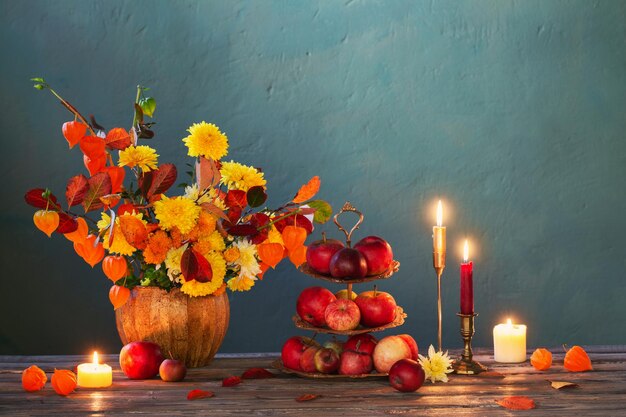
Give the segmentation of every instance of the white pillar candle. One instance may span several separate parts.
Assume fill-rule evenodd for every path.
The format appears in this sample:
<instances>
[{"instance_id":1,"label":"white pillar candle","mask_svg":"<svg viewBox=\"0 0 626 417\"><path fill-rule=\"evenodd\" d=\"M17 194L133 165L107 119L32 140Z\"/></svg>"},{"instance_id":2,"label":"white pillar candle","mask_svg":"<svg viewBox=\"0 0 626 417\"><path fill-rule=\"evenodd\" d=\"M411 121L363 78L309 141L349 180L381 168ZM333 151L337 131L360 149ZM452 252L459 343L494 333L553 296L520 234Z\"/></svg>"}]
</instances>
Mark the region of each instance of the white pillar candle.
<instances>
[{"instance_id":1,"label":"white pillar candle","mask_svg":"<svg viewBox=\"0 0 626 417\"><path fill-rule=\"evenodd\" d=\"M112 383L112 368L108 365L98 363L98 357L97 352L94 352L92 363L84 363L77 366L77 386L85 388L101 388L110 386Z\"/></svg>"},{"instance_id":2,"label":"white pillar candle","mask_svg":"<svg viewBox=\"0 0 626 417\"><path fill-rule=\"evenodd\" d=\"M526 326L519 324L513 324L509 318L506 324L499 324L495 326L493 330L494 346L494 358L496 362L509 363L518 363L526 361Z\"/></svg>"}]
</instances>

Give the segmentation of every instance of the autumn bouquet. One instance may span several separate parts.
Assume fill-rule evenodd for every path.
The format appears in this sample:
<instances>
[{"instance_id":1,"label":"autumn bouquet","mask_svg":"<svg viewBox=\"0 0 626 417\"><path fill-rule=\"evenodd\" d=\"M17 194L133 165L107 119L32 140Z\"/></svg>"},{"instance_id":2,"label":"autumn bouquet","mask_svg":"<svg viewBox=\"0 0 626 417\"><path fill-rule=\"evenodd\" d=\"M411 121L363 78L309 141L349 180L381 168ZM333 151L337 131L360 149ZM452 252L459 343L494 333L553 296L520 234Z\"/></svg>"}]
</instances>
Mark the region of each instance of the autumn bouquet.
<instances>
[{"instance_id":1,"label":"autumn bouquet","mask_svg":"<svg viewBox=\"0 0 626 417\"><path fill-rule=\"evenodd\" d=\"M93 267L101 262L104 273L114 283L108 295L115 309L126 303L133 286L153 286L168 290L175 288L192 297L222 294L228 288L233 291L249 291L269 268L273 268L286 257L297 267L305 261L306 250L305 241L313 228L312 222L325 223L333 212L326 201L312 200L321 185L317 175L302 186L293 199L277 209L262 208L267 198L264 174L260 169L224 159L228 155L229 139L217 126L203 121L189 127L187 136L182 140L194 162L187 173L189 179L178 184L185 192L180 196L169 195L177 180L177 168L172 164L159 162L155 148L139 143L153 138L152 121L157 102L146 94L147 88L138 87L130 130L118 127L106 131L91 115L89 121L41 78L33 78L35 89L50 91L73 115L74 119L63 124L62 132L71 149L78 145L87 173L70 177L65 190L65 202L61 202L49 189L35 188L25 194L26 203L39 209L34 215L34 225L50 237L54 233L61 234L72 243L77 254ZM132 181L127 181L127 172L131 173Z\"/></svg>"}]
</instances>

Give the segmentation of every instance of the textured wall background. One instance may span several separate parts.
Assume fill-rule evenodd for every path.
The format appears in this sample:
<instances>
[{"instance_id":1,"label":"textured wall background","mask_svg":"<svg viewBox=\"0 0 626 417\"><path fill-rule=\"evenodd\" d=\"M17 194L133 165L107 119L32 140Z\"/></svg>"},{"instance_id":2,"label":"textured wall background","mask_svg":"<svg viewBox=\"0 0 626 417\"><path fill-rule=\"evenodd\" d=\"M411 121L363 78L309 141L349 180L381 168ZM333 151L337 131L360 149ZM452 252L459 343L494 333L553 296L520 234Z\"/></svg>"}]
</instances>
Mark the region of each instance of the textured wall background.
<instances>
[{"instance_id":1,"label":"textured wall background","mask_svg":"<svg viewBox=\"0 0 626 417\"><path fill-rule=\"evenodd\" d=\"M404 328L423 346L436 341L435 280L431 265L431 232L436 198L442 197L446 204L445 222L449 231L449 266L444 276L444 344L458 347L458 265L462 238L467 235L474 243L476 309L479 313L476 345L491 345L491 327L508 315L529 325L529 344L626 343L626 275L626 195L623 188L626 175L626 3L622 1L251 1L0 1L0 72L1 174L0 256L2 271L0 353L82 353L94 346L113 352L120 348L107 295L109 284L99 269L88 268L62 236L48 239L32 226L32 210L22 202L25 189L46 185L62 195L66 179L83 168L77 149L69 154L59 127L69 116L48 94L34 90L27 78L42 75L85 113L94 113L104 126L130 125L135 84L149 85L158 102L156 145L163 161L185 164L182 138L191 122L205 120L217 123L230 136L232 158L264 167L273 205L289 198L301 183L318 172L323 177L322 195L338 209L347 198L365 212L367 221L360 234L379 234L390 240L402 265L400 273L380 287L393 293L410 316ZM232 322L222 352L277 351L287 336L297 334L290 321L298 291L315 283L285 264L249 293L232 295Z\"/></svg>"}]
</instances>

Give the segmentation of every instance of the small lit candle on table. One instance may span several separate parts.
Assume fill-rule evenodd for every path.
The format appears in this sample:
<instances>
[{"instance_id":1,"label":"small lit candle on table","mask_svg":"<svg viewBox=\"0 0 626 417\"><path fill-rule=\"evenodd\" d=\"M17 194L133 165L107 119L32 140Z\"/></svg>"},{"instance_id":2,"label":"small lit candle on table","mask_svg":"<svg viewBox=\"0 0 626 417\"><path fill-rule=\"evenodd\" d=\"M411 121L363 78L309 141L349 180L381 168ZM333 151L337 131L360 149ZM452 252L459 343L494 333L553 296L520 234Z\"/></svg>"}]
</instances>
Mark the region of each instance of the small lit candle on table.
<instances>
[{"instance_id":1,"label":"small lit candle on table","mask_svg":"<svg viewBox=\"0 0 626 417\"><path fill-rule=\"evenodd\" d=\"M108 365L98 363L98 356L97 352L94 352L93 357L93 363L84 363L77 366L77 383L79 387L88 388L102 388L112 385L112 368Z\"/></svg>"},{"instance_id":2,"label":"small lit candle on table","mask_svg":"<svg viewBox=\"0 0 626 417\"><path fill-rule=\"evenodd\" d=\"M512 324L511 319L508 319L506 324L499 324L495 326L493 330L494 344L494 361L504 363L518 363L526 361L526 326L521 324Z\"/></svg>"},{"instance_id":3,"label":"small lit candle on table","mask_svg":"<svg viewBox=\"0 0 626 417\"><path fill-rule=\"evenodd\" d=\"M460 310L461 314L470 315L474 314L473 280L473 262L468 261L469 255L469 249L468 242L466 239L464 246L464 260L461 265L460 286Z\"/></svg>"}]
</instances>

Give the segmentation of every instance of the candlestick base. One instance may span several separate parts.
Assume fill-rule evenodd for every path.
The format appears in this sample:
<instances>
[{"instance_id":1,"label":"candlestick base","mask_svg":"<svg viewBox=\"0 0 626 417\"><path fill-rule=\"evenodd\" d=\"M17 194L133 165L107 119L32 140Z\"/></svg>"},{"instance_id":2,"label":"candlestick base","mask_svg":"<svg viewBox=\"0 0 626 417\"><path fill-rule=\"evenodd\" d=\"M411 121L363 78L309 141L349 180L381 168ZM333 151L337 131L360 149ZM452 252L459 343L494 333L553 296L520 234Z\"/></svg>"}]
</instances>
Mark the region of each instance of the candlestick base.
<instances>
[{"instance_id":1,"label":"candlestick base","mask_svg":"<svg viewBox=\"0 0 626 417\"><path fill-rule=\"evenodd\" d=\"M453 364L454 373L466 375L475 375L487 370L487 368L478 362L473 360L473 354L471 346L471 340L475 332L474 325L474 320L478 313L466 314L456 313L460 317L461 325L460 331L464 342L464 347L462 355Z\"/></svg>"}]
</instances>

